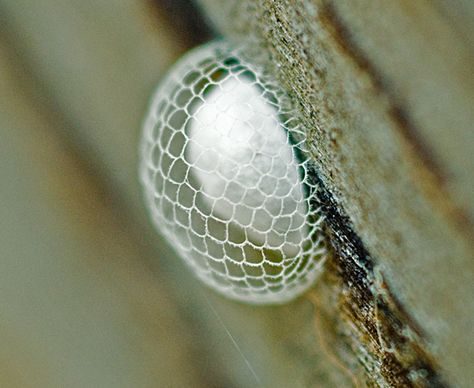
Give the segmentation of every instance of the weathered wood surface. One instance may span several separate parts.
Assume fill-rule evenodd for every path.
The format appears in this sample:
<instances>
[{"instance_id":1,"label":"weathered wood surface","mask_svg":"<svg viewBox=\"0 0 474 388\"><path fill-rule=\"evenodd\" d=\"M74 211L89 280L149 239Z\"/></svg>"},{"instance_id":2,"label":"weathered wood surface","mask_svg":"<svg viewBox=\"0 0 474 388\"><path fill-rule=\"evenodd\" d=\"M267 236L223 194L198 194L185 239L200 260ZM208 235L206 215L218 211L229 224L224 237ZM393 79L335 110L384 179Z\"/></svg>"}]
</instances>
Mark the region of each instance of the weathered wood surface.
<instances>
[{"instance_id":1,"label":"weathered wood surface","mask_svg":"<svg viewBox=\"0 0 474 388\"><path fill-rule=\"evenodd\" d=\"M329 5L307 2L202 2L210 16L227 36L240 42L255 38L272 57L273 69L300 107L314 143L315 157L325 189L319 194L328 215L328 228L336 252L323 279L308 294L293 303L278 307L251 307L225 300L202 288L152 229L145 215L137 179L137 141L149 94L172 61L196 39L178 32L183 24L143 2L99 2L0 0L0 72L1 168L0 213L0 318L0 386L256 386L291 387L349 386L379 383L387 385L436 385L442 381L469 383L472 360L472 292L468 288L472 274L471 249L459 209L472 214L472 182L465 181L471 141L464 129L471 113L461 109L471 95L469 52L468 2L457 1L461 13L439 1L439 17L430 3L419 2L418 17L394 2L370 11L382 19L375 21L362 4L357 14L354 2ZM391 16L403 19L408 30L395 47L412 47L398 59L390 48L399 30ZM437 134L445 135L443 121L457 131L447 152ZM406 114L416 114L416 143L412 143ZM417 22L429 44L421 51ZM437 67L427 73L425 63L431 55ZM401 82L413 72L417 86ZM432 102L449 95L448 104ZM446 171L431 170L432 161ZM378 276L378 264L389 286ZM444 178L438 193L438 174ZM388 29L376 30L376 22ZM363 239L359 243L351 228ZM378 33L368 37L371 27Z\"/></svg>"},{"instance_id":2,"label":"weathered wood surface","mask_svg":"<svg viewBox=\"0 0 474 388\"><path fill-rule=\"evenodd\" d=\"M341 323L332 327L344 342L349 344L365 369L370 383L381 385L428 385L457 384L469 387L474 380L474 297L473 225L474 205L474 133L471 126L474 121L474 61L472 41L473 3L459 1L451 7L442 2L352 1L229 1L199 0L219 31L238 44L250 42L262 54L258 60L273 73L290 94L307 129L312 155L323 185L321 197L328 214L328 224L335 249L333 296L338 295L337 307L332 313Z\"/></svg>"}]
</instances>

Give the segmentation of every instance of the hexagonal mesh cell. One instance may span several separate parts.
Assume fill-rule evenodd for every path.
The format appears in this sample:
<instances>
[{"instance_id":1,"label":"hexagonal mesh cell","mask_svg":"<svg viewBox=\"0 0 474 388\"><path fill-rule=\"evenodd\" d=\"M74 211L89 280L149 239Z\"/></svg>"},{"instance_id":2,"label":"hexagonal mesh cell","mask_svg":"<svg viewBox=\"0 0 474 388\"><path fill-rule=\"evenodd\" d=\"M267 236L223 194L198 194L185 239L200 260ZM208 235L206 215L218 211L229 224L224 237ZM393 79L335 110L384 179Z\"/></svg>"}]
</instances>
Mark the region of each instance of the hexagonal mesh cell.
<instances>
[{"instance_id":1,"label":"hexagonal mesh cell","mask_svg":"<svg viewBox=\"0 0 474 388\"><path fill-rule=\"evenodd\" d=\"M224 295L239 300L255 303L282 303L297 296L310 286L320 271L326 253L321 230L322 217L317 209L313 209L316 188L309 175L304 132L295 118L288 97L269 76L244 59L241 49L233 49L226 43L219 41L196 48L184 56L171 70L156 90L146 121L141 146L140 176L144 187L147 205L155 225L202 281Z\"/></svg>"}]
</instances>

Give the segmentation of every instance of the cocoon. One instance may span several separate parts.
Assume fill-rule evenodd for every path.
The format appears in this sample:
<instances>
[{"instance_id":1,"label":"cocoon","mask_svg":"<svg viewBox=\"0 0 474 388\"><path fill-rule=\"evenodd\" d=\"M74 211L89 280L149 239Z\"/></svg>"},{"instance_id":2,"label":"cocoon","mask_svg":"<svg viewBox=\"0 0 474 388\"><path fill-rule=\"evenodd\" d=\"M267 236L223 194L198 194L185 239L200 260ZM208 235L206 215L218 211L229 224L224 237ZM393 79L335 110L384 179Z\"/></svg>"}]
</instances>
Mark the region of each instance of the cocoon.
<instances>
[{"instance_id":1,"label":"cocoon","mask_svg":"<svg viewBox=\"0 0 474 388\"><path fill-rule=\"evenodd\" d=\"M148 208L155 226L202 281L227 297L253 303L282 303L295 297L309 287L318 275L326 254L321 226L322 218L318 209L314 207L316 186L309 180L304 134L287 96L269 76L248 61L242 48L235 49L220 40L197 48L185 55L170 71L157 88L145 121L140 151L140 174Z\"/></svg>"}]
</instances>

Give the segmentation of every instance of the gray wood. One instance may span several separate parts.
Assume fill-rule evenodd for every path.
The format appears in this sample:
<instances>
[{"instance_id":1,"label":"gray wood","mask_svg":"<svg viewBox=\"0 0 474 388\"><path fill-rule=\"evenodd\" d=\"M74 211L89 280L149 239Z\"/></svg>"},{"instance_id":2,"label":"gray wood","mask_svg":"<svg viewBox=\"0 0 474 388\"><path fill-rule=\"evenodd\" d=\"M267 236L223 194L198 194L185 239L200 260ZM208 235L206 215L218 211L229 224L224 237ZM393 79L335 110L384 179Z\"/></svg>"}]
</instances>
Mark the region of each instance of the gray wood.
<instances>
[{"instance_id":1,"label":"gray wood","mask_svg":"<svg viewBox=\"0 0 474 388\"><path fill-rule=\"evenodd\" d=\"M320 194L332 199L326 210L339 213L327 222L335 253L323 278L311 291L293 303L278 307L252 307L228 301L202 288L162 239L153 232L145 215L137 179L137 142L148 97L165 70L186 48L176 26L140 2L97 2L1 0L1 161L1 207L2 286L0 338L5 345L0 353L0 385L14 386L159 386L256 386L289 386L434 385L444 382L466 386L473 380L472 226L468 221L473 215L472 146L472 93L472 4L459 0L453 8L442 1L407 3L388 1L378 6L362 0L347 2L295 1L200 1L208 16L227 37L239 44L250 40L261 53L256 59L271 70L291 95L306 126L325 191ZM362 239L363 247L350 235L351 229Z\"/></svg>"},{"instance_id":2,"label":"gray wood","mask_svg":"<svg viewBox=\"0 0 474 388\"><path fill-rule=\"evenodd\" d=\"M351 226L362 241L377 271L364 267L370 275L366 280L379 295L388 286L393 300L400 301L406 314L404 319L409 327L419 326L423 337L416 340L436 362L446 381L468 387L473 380L474 294L473 238L474 183L472 151L474 147L472 102L474 95L472 36L472 2L455 2L454 11L446 12L447 4L442 2L354 1L229 1L199 0L206 13L224 35L238 44L249 42L263 54L259 59L289 92L308 131L309 142L324 185L334 199L340 212L349 217ZM360 337L369 329L362 316L344 315L350 328L355 355L361 359L364 353L373 355L372 361L364 364L370 380L380 385L391 384L377 367L389 353L373 350L373 340ZM401 365L408 359L397 350L394 356ZM383 287L377 289L376 276L384 279ZM349 256L341 259L343 266L355 258ZM345 244L336 244L343 252ZM338 234L337 228L332 224L333 233Z\"/></svg>"}]
</instances>

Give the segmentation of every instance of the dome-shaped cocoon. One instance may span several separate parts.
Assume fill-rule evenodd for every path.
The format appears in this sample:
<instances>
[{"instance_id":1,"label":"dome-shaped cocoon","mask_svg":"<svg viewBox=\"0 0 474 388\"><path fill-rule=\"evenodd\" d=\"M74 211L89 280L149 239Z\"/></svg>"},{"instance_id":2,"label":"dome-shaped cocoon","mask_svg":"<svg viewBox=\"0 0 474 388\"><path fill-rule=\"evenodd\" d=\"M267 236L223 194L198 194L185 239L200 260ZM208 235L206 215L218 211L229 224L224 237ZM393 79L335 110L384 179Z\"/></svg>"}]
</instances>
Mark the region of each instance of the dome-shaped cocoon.
<instances>
[{"instance_id":1,"label":"dome-shaped cocoon","mask_svg":"<svg viewBox=\"0 0 474 388\"><path fill-rule=\"evenodd\" d=\"M146 121L141 146L140 172L148 207L156 226L200 279L219 292L231 298L254 303L281 303L295 297L310 286L319 272L325 255L319 210L314 208L316 188L308 176L304 133L292 113L288 99L269 77L242 58L241 52L222 42L214 42L190 51L174 66L156 90Z\"/></svg>"}]
</instances>

